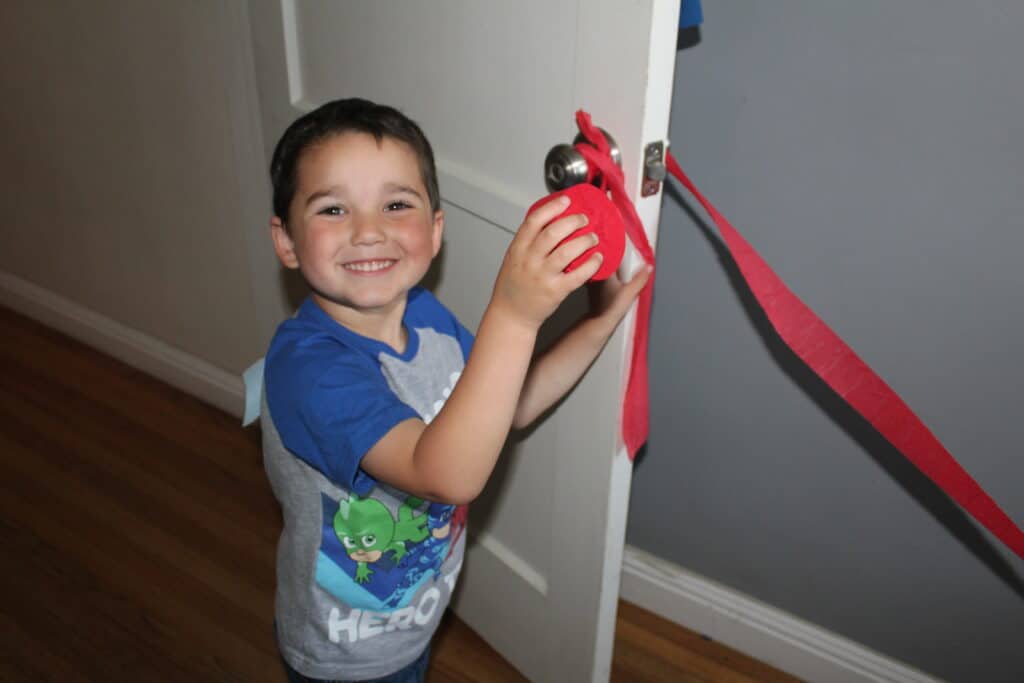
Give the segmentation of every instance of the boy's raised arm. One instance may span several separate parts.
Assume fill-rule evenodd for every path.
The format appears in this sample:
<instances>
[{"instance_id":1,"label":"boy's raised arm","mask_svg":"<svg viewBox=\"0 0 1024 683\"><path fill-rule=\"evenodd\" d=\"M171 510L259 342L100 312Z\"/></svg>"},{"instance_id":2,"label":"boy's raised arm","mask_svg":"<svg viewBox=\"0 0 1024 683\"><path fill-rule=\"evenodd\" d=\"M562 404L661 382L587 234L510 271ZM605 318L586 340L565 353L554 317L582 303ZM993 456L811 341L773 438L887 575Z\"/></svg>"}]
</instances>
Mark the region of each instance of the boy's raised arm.
<instances>
[{"instance_id":1,"label":"boy's raised arm","mask_svg":"<svg viewBox=\"0 0 1024 683\"><path fill-rule=\"evenodd\" d=\"M589 233L561 243L574 231L586 224L586 217L575 213L550 222L564 210L569 199L563 197L545 204L527 216L508 249L463 374L441 411L428 426L419 420L405 420L390 431L363 457L362 468L378 480L434 501L461 504L477 497L492 471L517 412L534 349L539 328L569 294L588 280L601 264L599 253L571 272L564 272L565 267L595 243L596 237Z\"/></svg>"},{"instance_id":2,"label":"boy's raised arm","mask_svg":"<svg viewBox=\"0 0 1024 683\"><path fill-rule=\"evenodd\" d=\"M582 319L530 365L513 422L515 429L527 426L563 397L580 379L594 361L649 279L651 268L645 265L625 284L615 275L600 283L591 284L591 314Z\"/></svg>"}]
</instances>

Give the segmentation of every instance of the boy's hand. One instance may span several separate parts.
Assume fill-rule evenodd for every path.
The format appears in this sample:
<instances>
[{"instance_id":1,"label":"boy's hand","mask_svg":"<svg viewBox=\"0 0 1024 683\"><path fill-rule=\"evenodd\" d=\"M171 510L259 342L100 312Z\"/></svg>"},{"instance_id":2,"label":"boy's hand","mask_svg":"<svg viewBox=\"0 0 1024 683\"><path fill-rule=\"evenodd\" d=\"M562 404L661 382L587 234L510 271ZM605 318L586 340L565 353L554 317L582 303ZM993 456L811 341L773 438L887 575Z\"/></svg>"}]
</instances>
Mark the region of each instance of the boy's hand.
<instances>
[{"instance_id":1,"label":"boy's hand","mask_svg":"<svg viewBox=\"0 0 1024 683\"><path fill-rule=\"evenodd\" d=\"M649 265L643 265L627 283L623 283L617 273L601 282L588 283L588 294L590 305L590 316L602 322L601 327L606 329L609 336L625 315L633 301L637 297L649 280L652 269Z\"/></svg>"},{"instance_id":2,"label":"boy's hand","mask_svg":"<svg viewBox=\"0 0 1024 683\"><path fill-rule=\"evenodd\" d=\"M597 252L585 262L570 272L563 272L568 265L597 242L597 237L591 233L560 243L575 231L588 223L584 214L568 215L549 223L564 210L569 200L564 196L538 208L526 217L509 247L496 280L491 305L505 316L535 331L572 291L584 284L600 267L602 256Z\"/></svg>"}]
</instances>

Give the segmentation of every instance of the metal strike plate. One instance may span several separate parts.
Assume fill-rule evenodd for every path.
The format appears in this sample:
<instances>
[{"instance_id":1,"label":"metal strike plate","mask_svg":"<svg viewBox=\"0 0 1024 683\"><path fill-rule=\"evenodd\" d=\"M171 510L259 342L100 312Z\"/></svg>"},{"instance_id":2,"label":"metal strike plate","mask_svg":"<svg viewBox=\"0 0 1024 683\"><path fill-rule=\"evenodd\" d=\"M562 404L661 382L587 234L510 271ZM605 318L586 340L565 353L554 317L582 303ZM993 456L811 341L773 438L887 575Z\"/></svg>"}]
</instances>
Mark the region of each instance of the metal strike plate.
<instances>
[{"instance_id":1,"label":"metal strike plate","mask_svg":"<svg viewBox=\"0 0 1024 683\"><path fill-rule=\"evenodd\" d=\"M663 140L647 144L644 150L644 176L641 194L644 197L655 195L660 191L662 181L665 179L667 173L664 161L664 152L665 146Z\"/></svg>"}]
</instances>

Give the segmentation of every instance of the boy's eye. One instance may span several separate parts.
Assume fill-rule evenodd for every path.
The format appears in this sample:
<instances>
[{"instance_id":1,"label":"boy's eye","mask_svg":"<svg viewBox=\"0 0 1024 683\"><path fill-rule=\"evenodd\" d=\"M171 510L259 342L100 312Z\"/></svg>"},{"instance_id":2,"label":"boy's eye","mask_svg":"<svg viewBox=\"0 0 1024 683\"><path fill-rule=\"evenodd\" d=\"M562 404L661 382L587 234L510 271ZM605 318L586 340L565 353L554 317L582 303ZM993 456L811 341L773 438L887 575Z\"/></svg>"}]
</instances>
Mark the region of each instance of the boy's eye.
<instances>
[{"instance_id":1,"label":"boy's eye","mask_svg":"<svg viewBox=\"0 0 1024 683\"><path fill-rule=\"evenodd\" d=\"M376 537L373 535L364 535L361 539L362 543L365 548L369 548L374 546L376 542Z\"/></svg>"},{"instance_id":2,"label":"boy's eye","mask_svg":"<svg viewBox=\"0 0 1024 683\"><path fill-rule=\"evenodd\" d=\"M350 537L345 536L341 539L346 549L350 551L356 549L356 541Z\"/></svg>"},{"instance_id":3,"label":"boy's eye","mask_svg":"<svg viewBox=\"0 0 1024 683\"><path fill-rule=\"evenodd\" d=\"M411 204L407 202L399 200L389 202L386 206L386 211L393 211L411 208Z\"/></svg>"},{"instance_id":4,"label":"boy's eye","mask_svg":"<svg viewBox=\"0 0 1024 683\"><path fill-rule=\"evenodd\" d=\"M318 213L323 215L336 216L340 216L344 214L344 209L339 206L328 206L319 210Z\"/></svg>"}]
</instances>

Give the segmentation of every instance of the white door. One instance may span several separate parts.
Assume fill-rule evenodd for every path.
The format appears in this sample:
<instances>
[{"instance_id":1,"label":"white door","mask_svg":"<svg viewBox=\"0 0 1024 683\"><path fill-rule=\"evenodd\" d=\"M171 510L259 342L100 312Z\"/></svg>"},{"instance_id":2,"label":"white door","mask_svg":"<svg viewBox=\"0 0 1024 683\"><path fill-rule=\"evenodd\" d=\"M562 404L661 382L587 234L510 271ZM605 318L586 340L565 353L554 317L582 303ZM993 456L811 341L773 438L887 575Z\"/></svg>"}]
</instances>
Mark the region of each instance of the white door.
<instances>
[{"instance_id":1,"label":"white door","mask_svg":"<svg viewBox=\"0 0 1024 683\"><path fill-rule=\"evenodd\" d=\"M643 145L665 139L668 125L679 0L591 0L343 2L302 0L254 0L248 5L266 155L288 123L301 113L336 97L358 96L396 106L421 124L435 148L447 227L439 268L429 278L439 296L472 330L479 322L505 249L531 203L545 194L542 164L549 147L575 137L574 112L581 107L614 136L622 150L627 183L653 243L661 196L639 198ZM532 681L608 680L632 465L620 445L619 422L630 334L620 330L580 386L532 432L514 437L483 497L470 508L470 546L454 604L456 612ZM268 275L253 285L258 292L281 286L279 278ZM623 266L631 272L639 263L638 256L630 255ZM623 330L632 330L632 315Z\"/></svg>"}]
</instances>

